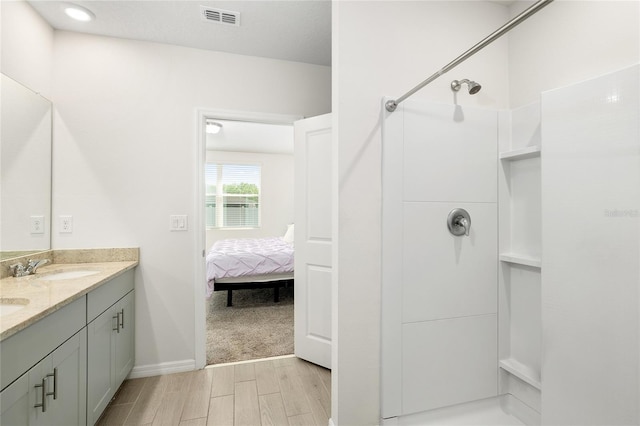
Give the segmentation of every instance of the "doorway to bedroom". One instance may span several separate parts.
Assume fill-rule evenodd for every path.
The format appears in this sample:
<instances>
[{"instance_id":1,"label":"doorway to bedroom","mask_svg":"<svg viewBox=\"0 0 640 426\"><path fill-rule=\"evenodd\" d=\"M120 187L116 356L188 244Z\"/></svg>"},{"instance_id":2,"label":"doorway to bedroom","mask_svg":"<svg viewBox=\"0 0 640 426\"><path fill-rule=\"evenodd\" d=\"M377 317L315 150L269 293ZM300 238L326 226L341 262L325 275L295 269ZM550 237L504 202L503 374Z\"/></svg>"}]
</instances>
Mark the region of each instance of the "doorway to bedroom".
<instances>
[{"instance_id":1,"label":"doorway to bedroom","mask_svg":"<svg viewBox=\"0 0 640 426\"><path fill-rule=\"evenodd\" d=\"M293 118L259 116L248 122L246 117L236 117L225 114L205 117L203 124L206 153L202 173L203 177L206 278L205 327L206 365L212 365L294 354L293 232L294 210L294 145Z\"/></svg>"}]
</instances>

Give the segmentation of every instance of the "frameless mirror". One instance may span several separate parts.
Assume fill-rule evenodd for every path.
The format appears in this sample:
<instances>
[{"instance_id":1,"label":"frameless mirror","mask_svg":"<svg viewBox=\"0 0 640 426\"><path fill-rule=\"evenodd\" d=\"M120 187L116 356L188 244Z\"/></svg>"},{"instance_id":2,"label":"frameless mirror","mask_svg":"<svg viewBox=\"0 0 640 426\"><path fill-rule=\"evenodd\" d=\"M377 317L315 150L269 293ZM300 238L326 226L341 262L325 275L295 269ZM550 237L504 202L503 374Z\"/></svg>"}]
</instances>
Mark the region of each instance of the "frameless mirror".
<instances>
[{"instance_id":1,"label":"frameless mirror","mask_svg":"<svg viewBox=\"0 0 640 426\"><path fill-rule=\"evenodd\" d=\"M0 87L0 259L4 260L10 258L50 249L51 241L51 193L52 105L50 101L1 73Z\"/></svg>"}]
</instances>

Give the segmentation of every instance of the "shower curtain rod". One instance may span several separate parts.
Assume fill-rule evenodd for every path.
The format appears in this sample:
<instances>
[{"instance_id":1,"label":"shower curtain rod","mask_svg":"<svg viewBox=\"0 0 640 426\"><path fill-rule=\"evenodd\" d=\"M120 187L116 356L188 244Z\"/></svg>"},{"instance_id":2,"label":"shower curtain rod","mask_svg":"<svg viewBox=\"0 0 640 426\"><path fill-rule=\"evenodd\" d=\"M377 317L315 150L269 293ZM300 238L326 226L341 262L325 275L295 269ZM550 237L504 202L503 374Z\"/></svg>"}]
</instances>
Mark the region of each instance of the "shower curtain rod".
<instances>
[{"instance_id":1,"label":"shower curtain rod","mask_svg":"<svg viewBox=\"0 0 640 426\"><path fill-rule=\"evenodd\" d=\"M387 101L385 105L387 111L391 112L395 111L398 105L406 99L422 88L461 63L521 23L544 7L551 3L554 0L540 0L533 5L495 31L435 73L405 94L397 99Z\"/></svg>"}]
</instances>

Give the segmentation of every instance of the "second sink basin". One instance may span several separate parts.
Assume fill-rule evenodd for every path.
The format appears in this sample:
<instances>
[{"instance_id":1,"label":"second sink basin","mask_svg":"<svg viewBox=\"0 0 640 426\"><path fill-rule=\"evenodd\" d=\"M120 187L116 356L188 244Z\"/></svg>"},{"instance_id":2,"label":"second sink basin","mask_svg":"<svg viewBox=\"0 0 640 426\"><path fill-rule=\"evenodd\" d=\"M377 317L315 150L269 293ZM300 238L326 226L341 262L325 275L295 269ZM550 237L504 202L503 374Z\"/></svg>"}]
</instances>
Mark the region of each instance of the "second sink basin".
<instances>
[{"instance_id":1,"label":"second sink basin","mask_svg":"<svg viewBox=\"0 0 640 426\"><path fill-rule=\"evenodd\" d=\"M7 315L18 311L22 309L29 303L29 299L19 298L0 298L0 316Z\"/></svg>"},{"instance_id":2,"label":"second sink basin","mask_svg":"<svg viewBox=\"0 0 640 426\"><path fill-rule=\"evenodd\" d=\"M99 273L99 271L93 270L72 270L74 271L69 271L53 273L41 276L40 279L49 281L62 280L72 279L84 277L92 275Z\"/></svg>"}]
</instances>

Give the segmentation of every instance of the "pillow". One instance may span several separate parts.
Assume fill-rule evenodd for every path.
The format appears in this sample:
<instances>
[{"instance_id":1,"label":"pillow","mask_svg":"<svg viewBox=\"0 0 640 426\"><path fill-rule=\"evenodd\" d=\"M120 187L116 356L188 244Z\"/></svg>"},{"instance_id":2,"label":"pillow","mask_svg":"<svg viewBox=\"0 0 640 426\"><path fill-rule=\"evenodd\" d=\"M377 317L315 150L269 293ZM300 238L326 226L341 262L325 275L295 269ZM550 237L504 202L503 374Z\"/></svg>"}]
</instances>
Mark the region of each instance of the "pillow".
<instances>
[{"instance_id":1,"label":"pillow","mask_svg":"<svg viewBox=\"0 0 640 426\"><path fill-rule=\"evenodd\" d=\"M283 238L285 242L292 243L293 245L294 241L294 224L289 224L286 232Z\"/></svg>"}]
</instances>

